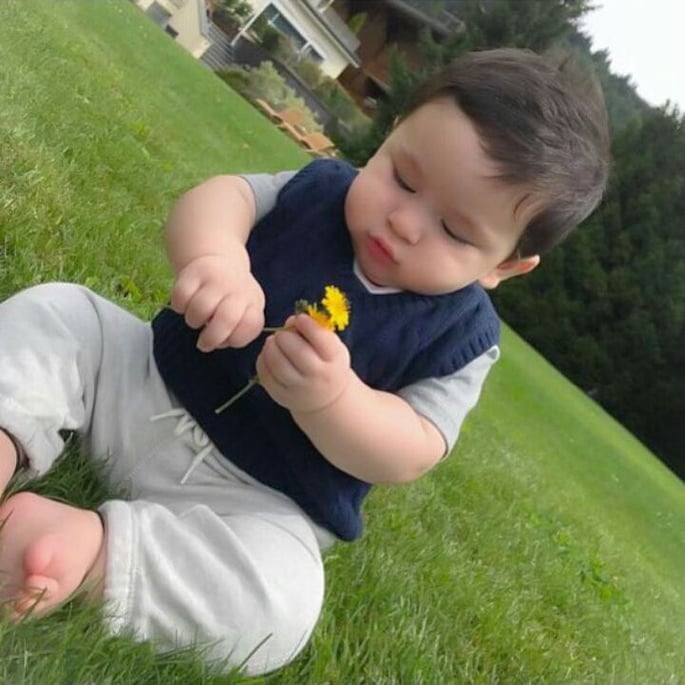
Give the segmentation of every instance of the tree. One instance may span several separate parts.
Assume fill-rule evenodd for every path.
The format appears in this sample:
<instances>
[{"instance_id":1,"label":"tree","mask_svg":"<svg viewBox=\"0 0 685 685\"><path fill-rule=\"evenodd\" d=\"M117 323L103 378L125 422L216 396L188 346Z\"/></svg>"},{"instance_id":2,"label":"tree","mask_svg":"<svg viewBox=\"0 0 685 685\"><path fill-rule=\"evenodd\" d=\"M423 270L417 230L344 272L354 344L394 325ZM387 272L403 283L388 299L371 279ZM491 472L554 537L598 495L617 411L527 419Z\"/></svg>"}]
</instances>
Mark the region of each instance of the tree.
<instances>
[{"instance_id":1,"label":"tree","mask_svg":"<svg viewBox=\"0 0 685 685\"><path fill-rule=\"evenodd\" d=\"M656 452L676 472L685 477L685 255L685 234L682 229L685 212L685 123L676 109L652 109L640 120L631 120L613 139L613 174L605 201L595 215L576 230L569 240L543 260L543 267L525 279L518 279L494 295L500 314L559 369L586 390L592 390L594 398Z\"/></svg>"},{"instance_id":2,"label":"tree","mask_svg":"<svg viewBox=\"0 0 685 685\"><path fill-rule=\"evenodd\" d=\"M495 0L491 2L480 0L471 0L465 4L461 17L465 21L471 44L475 49L486 49L506 46L531 49L537 52L542 52L566 37L569 32L577 27L579 19L593 7L588 0Z\"/></svg>"}]
</instances>

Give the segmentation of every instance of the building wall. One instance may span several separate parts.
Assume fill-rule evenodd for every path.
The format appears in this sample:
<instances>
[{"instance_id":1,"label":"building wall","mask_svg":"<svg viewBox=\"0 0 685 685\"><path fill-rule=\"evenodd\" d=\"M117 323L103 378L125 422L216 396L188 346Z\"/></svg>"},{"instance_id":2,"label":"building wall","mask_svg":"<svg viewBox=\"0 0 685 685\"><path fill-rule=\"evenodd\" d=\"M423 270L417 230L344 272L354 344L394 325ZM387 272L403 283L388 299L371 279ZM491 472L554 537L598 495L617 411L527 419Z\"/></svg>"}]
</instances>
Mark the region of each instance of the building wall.
<instances>
[{"instance_id":1,"label":"building wall","mask_svg":"<svg viewBox=\"0 0 685 685\"><path fill-rule=\"evenodd\" d=\"M388 88L392 50L397 49L410 67L418 67L420 62L417 50L421 25L384 2L377 0L334 0L333 7L344 20L349 21L354 15L365 14L365 20L357 35L360 41L358 52L361 62L361 67L357 68L350 66L341 74L339 81L354 98L364 112L373 115L373 101L383 97Z\"/></svg>"},{"instance_id":2,"label":"building wall","mask_svg":"<svg viewBox=\"0 0 685 685\"><path fill-rule=\"evenodd\" d=\"M205 5L203 0L134 0L135 4L157 21L161 21L164 16L169 15L162 27L173 36L176 41L196 58L200 58L211 44L209 40L202 32L202 18L200 13L205 11Z\"/></svg>"},{"instance_id":3,"label":"building wall","mask_svg":"<svg viewBox=\"0 0 685 685\"><path fill-rule=\"evenodd\" d=\"M186 0L182 7L175 13L170 21L170 25L178 34L176 40L196 58L200 58L211 44L208 38L202 34L201 17L199 13L205 11L203 0Z\"/></svg>"},{"instance_id":4,"label":"building wall","mask_svg":"<svg viewBox=\"0 0 685 685\"><path fill-rule=\"evenodd\" d=\"M290 22L323 59L319 66L324 73L335 80L348 65L348 61L343 53L330 38L327 33L311 16L300 0L247 0L255 8L255 12L260 14L270 5L276 8L284 18Z\"/></svg>"}]
</instances>

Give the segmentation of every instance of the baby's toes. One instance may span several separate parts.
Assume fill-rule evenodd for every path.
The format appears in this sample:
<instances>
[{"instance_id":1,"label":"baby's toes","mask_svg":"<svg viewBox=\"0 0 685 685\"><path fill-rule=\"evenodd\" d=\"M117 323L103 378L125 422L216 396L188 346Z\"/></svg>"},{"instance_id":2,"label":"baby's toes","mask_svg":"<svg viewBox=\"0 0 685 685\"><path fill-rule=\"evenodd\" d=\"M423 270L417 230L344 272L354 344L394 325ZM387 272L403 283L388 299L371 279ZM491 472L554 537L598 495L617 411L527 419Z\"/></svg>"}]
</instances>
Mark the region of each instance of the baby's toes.
<instances>
[{"instance_id":1,"label":"baby's toes","mask_svg":"<svg viewBox=\"0 0 685 685\"><path fill-rule=\"evenodd\" d=\"M11 619L16 621L33 616L40 616L44 614L60 602L59 592L60 588L58 581L53 578L40 575L32 575L26 577L25 589L19 595L13 603L14 609Z\"/></svg>"}]
</instances>

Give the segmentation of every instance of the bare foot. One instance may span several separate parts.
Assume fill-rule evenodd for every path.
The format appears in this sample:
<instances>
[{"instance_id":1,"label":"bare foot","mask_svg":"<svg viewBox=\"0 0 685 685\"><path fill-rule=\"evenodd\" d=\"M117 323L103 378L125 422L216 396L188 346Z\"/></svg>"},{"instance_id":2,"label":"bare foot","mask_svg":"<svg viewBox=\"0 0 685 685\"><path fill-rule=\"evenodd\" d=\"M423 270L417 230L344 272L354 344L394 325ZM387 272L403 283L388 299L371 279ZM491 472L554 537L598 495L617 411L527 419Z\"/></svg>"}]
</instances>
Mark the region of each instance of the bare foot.
<instances>
[{"instance_id":1,"label":"bare foot","mask_svg":"<svg viewBox=\"0 0 685 685\"><path fill-rule=\"evenodd\" d=\"M4 492L7 485L15 472L17 461L17 453L14 444L5 431L0 428L0 493Z\"/></svg>"},{"instance_id":2,"label":"bare foot","mask_svg":"<svg viewBox=\"0 0 685 685\"><path fill-rule=\"evenodd\" d=\"M87 580L93 597L101 596L101 583L104 572L104 531L100 516L95 512L74 507L28 492L21 492L9 498L0 508L0 599L10 610L11 619L17 620L27 615L41 616L64 603Z\"/></svg>"}]
</instances>

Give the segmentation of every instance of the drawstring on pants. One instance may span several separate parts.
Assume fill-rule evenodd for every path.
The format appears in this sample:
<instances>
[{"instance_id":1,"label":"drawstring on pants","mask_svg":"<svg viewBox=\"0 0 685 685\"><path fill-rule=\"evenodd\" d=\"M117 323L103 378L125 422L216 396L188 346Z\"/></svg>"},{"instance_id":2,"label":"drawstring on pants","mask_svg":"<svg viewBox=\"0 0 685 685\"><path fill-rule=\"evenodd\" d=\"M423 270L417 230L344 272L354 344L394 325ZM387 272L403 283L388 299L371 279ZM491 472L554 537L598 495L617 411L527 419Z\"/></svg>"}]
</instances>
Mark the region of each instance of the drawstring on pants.
<instances>
[{"instance_id":1,"label":"drawstring on pants","mask_svg":"<svg viewBox=\"0 0 685 685\"><path fill-rule=\"evenodd\" d=\"M192 417L188 413L185 409L177 408L157 415L151 416L149 420L152 422L167 418L179 418L174 431L174 435L181 436L190 430L194 445L199 449L193 458L181 479L179 484L185 484L191 474L206 457L213 452L214 446L207 435Z\"/></svg>"}]
</instances>

